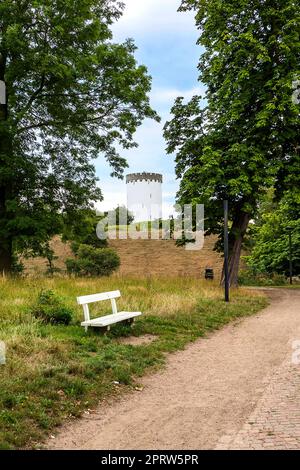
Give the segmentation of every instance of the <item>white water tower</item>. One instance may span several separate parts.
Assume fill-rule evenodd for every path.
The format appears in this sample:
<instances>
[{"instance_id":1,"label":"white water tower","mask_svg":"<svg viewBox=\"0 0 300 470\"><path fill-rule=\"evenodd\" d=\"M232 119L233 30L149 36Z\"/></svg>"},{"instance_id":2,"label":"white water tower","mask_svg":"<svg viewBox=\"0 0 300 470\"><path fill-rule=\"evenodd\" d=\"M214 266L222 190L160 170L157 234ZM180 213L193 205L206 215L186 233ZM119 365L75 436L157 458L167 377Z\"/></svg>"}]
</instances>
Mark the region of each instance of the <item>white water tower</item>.
<instances>
[{"instance_id":1,"label":"white water tower","mask_svg":"<svg viewBox=\"0 0 300 470\"><path fill-rule=\"evenodd\" d=\"M141 173L135 173L126 175L127 197L127 207L133 214L135 218L135 222L154 220L158 219L162 217L162 186L163 178L161 174L155 173L148 173L145 172Z\"/></svg>"}]
</instances>

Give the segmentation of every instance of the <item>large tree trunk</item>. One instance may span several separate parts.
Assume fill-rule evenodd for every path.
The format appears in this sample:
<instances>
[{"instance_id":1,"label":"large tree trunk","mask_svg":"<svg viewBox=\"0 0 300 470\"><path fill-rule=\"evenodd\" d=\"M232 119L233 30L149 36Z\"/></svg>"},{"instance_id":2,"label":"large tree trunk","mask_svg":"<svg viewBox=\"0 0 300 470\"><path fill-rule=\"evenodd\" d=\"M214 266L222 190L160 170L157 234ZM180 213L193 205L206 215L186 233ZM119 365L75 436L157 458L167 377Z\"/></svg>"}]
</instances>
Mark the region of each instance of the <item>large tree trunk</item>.
<instances>
[{"instance_id":1,"label":"large tree trunk","mask_svg":"<svg viewBox=\"0 0 300 470\"><path fill-rule=\"evenodd\" d=\"M238 286L238 277L240 260L243 241L249 224L250 219L250 215L241 211L233 221L233 223L229 235L229 280L230 286ZM223 267L222 278L221 283L224 284L224 265Z\"/></svg>"},{"instance_id":2,"label":"large tree trunk","mask_svg":"<svg viewBox=\"0 0 300 470\"><path fill-rule=\"evenodd\" d=\"M1 242L0 249L0 275L4 276L2 275L8 274L11 272L13 259L12 248L11 244L6 244L5 246L1 246L2 244Z\"/></svg>"},{"instance_id":3,"label":"large tree trunk","mask_svg":"<svg viewBox=\"0 0 300 470\"><path fill-rule=\"evenodd\" d=\"M9 197L11 184L1 174L0 197L0 275L8 273L11 271L13 258L12 247L12 239L11 234L7 233L5 225L9 216L7 212L7 201ZM1 126L0 133L0 165L7 165L5 156L10 154L11 148L11 141L6 129ZM6 54L2 51L0 51L0 80L5 82ZM7 98L7 92L5 103L0 104L0 124L7 120L8 115Z\"/></svg>"},{"instance_id":4,"label":"large tree trunk","mask_svg":"<svg viewBox=\"0 0 300 470\"><path fill-rule=\"evenodd\" d=\"M12 266L13 257L12 246L12 239L9 233L5 233L5 227L7 220L8 215L7 213L6 204L7 188L0 187L0 227L1 231L0 242L0 275L10 273Z\"/></svg>"}]
</instances>

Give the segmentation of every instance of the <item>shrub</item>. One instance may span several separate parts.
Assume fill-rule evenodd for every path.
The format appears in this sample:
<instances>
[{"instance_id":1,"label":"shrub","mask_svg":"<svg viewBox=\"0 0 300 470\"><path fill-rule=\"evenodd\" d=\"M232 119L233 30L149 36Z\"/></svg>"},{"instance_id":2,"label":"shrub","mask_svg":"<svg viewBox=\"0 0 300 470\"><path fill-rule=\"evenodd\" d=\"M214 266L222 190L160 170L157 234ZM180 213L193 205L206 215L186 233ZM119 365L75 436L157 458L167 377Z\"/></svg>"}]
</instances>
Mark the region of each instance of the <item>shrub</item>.
<instances>
[{"instance_id":1,"label":"shrub","mask_svg":"<svg viewBox=\"0 0 300 470\"><path fill-rule=\"evenodd\" d=\"M250 231L252 248L250 255L246 257L246 262L249 268L254 271L265 272L270 274L275 273L289 275L289 260L290 256L289 235L291 235L292 246L293 272L295 276L300 275L300 191L293 190L285 193L279 204L270 199L263 203L257 220L251 227Z\"/></svg>"},{"instance_id":2,"label":"shrub","mask_svg":"<svg viewBox=\"0 0 300 470\"><path fill-rule=\"evenodd\" d=\"M42 320L46 323L57 324L69 324L72 319L73 310L66 306L61 298L54 294L54 292L50 290L43 290L39 293L36 305L33 308L32 312L35 317Z\"/></svg>"},{"instance_id":3,"label":"shrub","mask_svg":"<svg viewBox=\"0 0 300 470\"><path fill-rule=\"evenodd\" d=\"M242 285L270 286L277 286L284 285L288 282L284 274L272 273L273 274L265 273L257 273L253 272L249 269L250 270L245 270L240 272L239 277L239 284Z\"/></svg>"},{"instance_id":4,"label":"shrub","mask_svg":"<svg viewBox=\"0 0 300 470\"><path fill-rule=\"evenodd\" d=\"M67 259L66 262L67 271L71 274L87 276L110 276L120 265L120 259L117 253L113 249L107 248L96 248L86 245L80 245L78 249L76 259Z\"/></svg>"},{"instance_id":5,"label":"shrub","mask_svg":"<svg viewBox=\"0 0 300 470\"><path fill-rule=\"evenodd\" d=\"M67 258L65 262L68 274L74 274L79 275L81 269L79 265L79 260L72 258Z\"/></svg>"},{"instance_id":6,"label":"shrub","mask_svg":"<svg viewBox=\"0 0 300 470\"><path fill-rule=\"evenodd\" d=\"M14 254L13 256L11 270L11 274L15 276L21 276L23 273L24 275L24 264L19 260L18 256Z\"/></svg>"}]
</instances>

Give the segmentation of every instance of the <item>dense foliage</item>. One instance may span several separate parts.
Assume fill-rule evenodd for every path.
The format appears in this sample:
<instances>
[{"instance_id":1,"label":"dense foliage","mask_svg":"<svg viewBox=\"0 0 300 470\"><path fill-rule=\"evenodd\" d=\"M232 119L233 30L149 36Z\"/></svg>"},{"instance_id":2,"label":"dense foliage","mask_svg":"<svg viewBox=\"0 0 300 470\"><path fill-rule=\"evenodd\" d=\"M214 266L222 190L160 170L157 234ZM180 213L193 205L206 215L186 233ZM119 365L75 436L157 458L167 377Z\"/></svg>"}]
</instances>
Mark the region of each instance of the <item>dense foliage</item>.
<instances>
[{"instance_id":1,"label":"dense foliage","mask_svg":"<svg viewBox=\"0 0 300 470\"><path fill-rule=\"evenodd\" d=\"M300 193L299 192L287 193L278 204L269 206L263 207L256 222L251 229L251 240L253 244L251 251L251 255L247 257L247 262L250 270L253 274L270 273L275 273L289 275L289 259L290 255L289 244L289 233L291 233L292 249L293 273L295 276L300 275Z\"/></svg>"},{"instance_id":2,"label":"dense foliage","mask_svg":"<svg viewBox=\"0 0 300 470\"><path fill-rule=\"evenodd\" d=\"M126 162L115 149L134 147L133 134L144 118L158 118L150 106L147 94L150 90L151 80L144 66L138 66L134 57L135 47L131 39L120 45L113 42L110 27L122 14L123 4L116 0L0 0L0 82L5 82L7 103L0 105L0 271L11 269L13 251L39 253L43 244L61 230L61 213L71 222L76 220L78 210L91 208L93 201L101 199L92 159L102 155L108 162L115 177L122 177Z\"/></svg>"},{"instance_id":3,"label":"dense foliage","mask_svg":"<svg viewBox=\"0 0 300 470\"><path fill-rule=\"evenodd\" d=\"M95 248L103 248L107 246L107 240L102 240L97 237L96 229L97 225L103 216L98 216L94 210L84 210L82 211L78 211L76 219L73 222L66 220L63 221L63 233L62 237L63 241L70 241L72 250L76 255L80 245L88 245Z\"/></svg>"},{"instance_id":4,"label":"dense foliage","mask_svg":"<svg viewBox=\"0 0 300 470\"><path fill-rule=\"evenodd\" d=\"M66 260L66 264L68 273L83 276L109 276L120 267L120 259L115 250L108 248L97 248L87 245L80 245L75 259L71 258Z\"/></svg>"},{"instance_id":5,"label":"dense foliage","mask_svg":"<svg viewBox=\"0 0 300 470\"><path fill-rule=\"evenodd\" d=\"M173 118L165 127L165 135L168 153L176 152L176 173L181 182L178 198L178 203L205 203L205 208L207 232L219 235L219 247L221 246L223 227L223 200L228 198L230 210L230 281L236 284L242 244L250 220L255 216L262 196L268 187L275 186L278 199L287 188L299 185L300 164L299 151L299 105L293 98L293 83L300 74L299 3L292 0L183 0L181 10L193 9L196 14L196 21L200 34L198 43L205 48L199 63L200 79L206 86L205 102L197 95L186 105L181 97L177 99L172 109Z\"/></svg>"}]
</instances>

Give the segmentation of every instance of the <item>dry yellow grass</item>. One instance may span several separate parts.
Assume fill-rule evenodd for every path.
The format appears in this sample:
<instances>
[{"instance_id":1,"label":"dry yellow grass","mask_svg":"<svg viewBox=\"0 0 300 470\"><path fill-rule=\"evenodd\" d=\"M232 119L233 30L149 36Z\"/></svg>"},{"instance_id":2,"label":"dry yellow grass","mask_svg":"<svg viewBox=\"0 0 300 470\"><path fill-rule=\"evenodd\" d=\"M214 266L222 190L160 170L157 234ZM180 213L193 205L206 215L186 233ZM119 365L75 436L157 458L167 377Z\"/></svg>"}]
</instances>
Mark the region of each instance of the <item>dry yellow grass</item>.
<instances>
[{"instance_id":1,"label":"dry yellow grass","mask_svg":"<svg viewBox=\"0 0 300 470\"><path fill-rule=\"evenodd\" d=\"M219 279L222 268L222 257L214 251L215 237L206 237L203 249L199 251L188 251L183 247L178 247L173 240L119 240L110 240L109 245L116 250L120 257L121 261L121 266L116 276L128 276L147 277L148 275L164 277L185 277L204 278L205 268L214 268L216 279ZM62 243L61 238L57 236L50 242L57 258L53 264L63 272L65 271L65 259L73 256L72 252L68 243ZM45 274L47 267L46 259L40 258L35 258L33 259L23 260L26 269L26 273L35 276Z\"/></svg>"}]
</instances>

